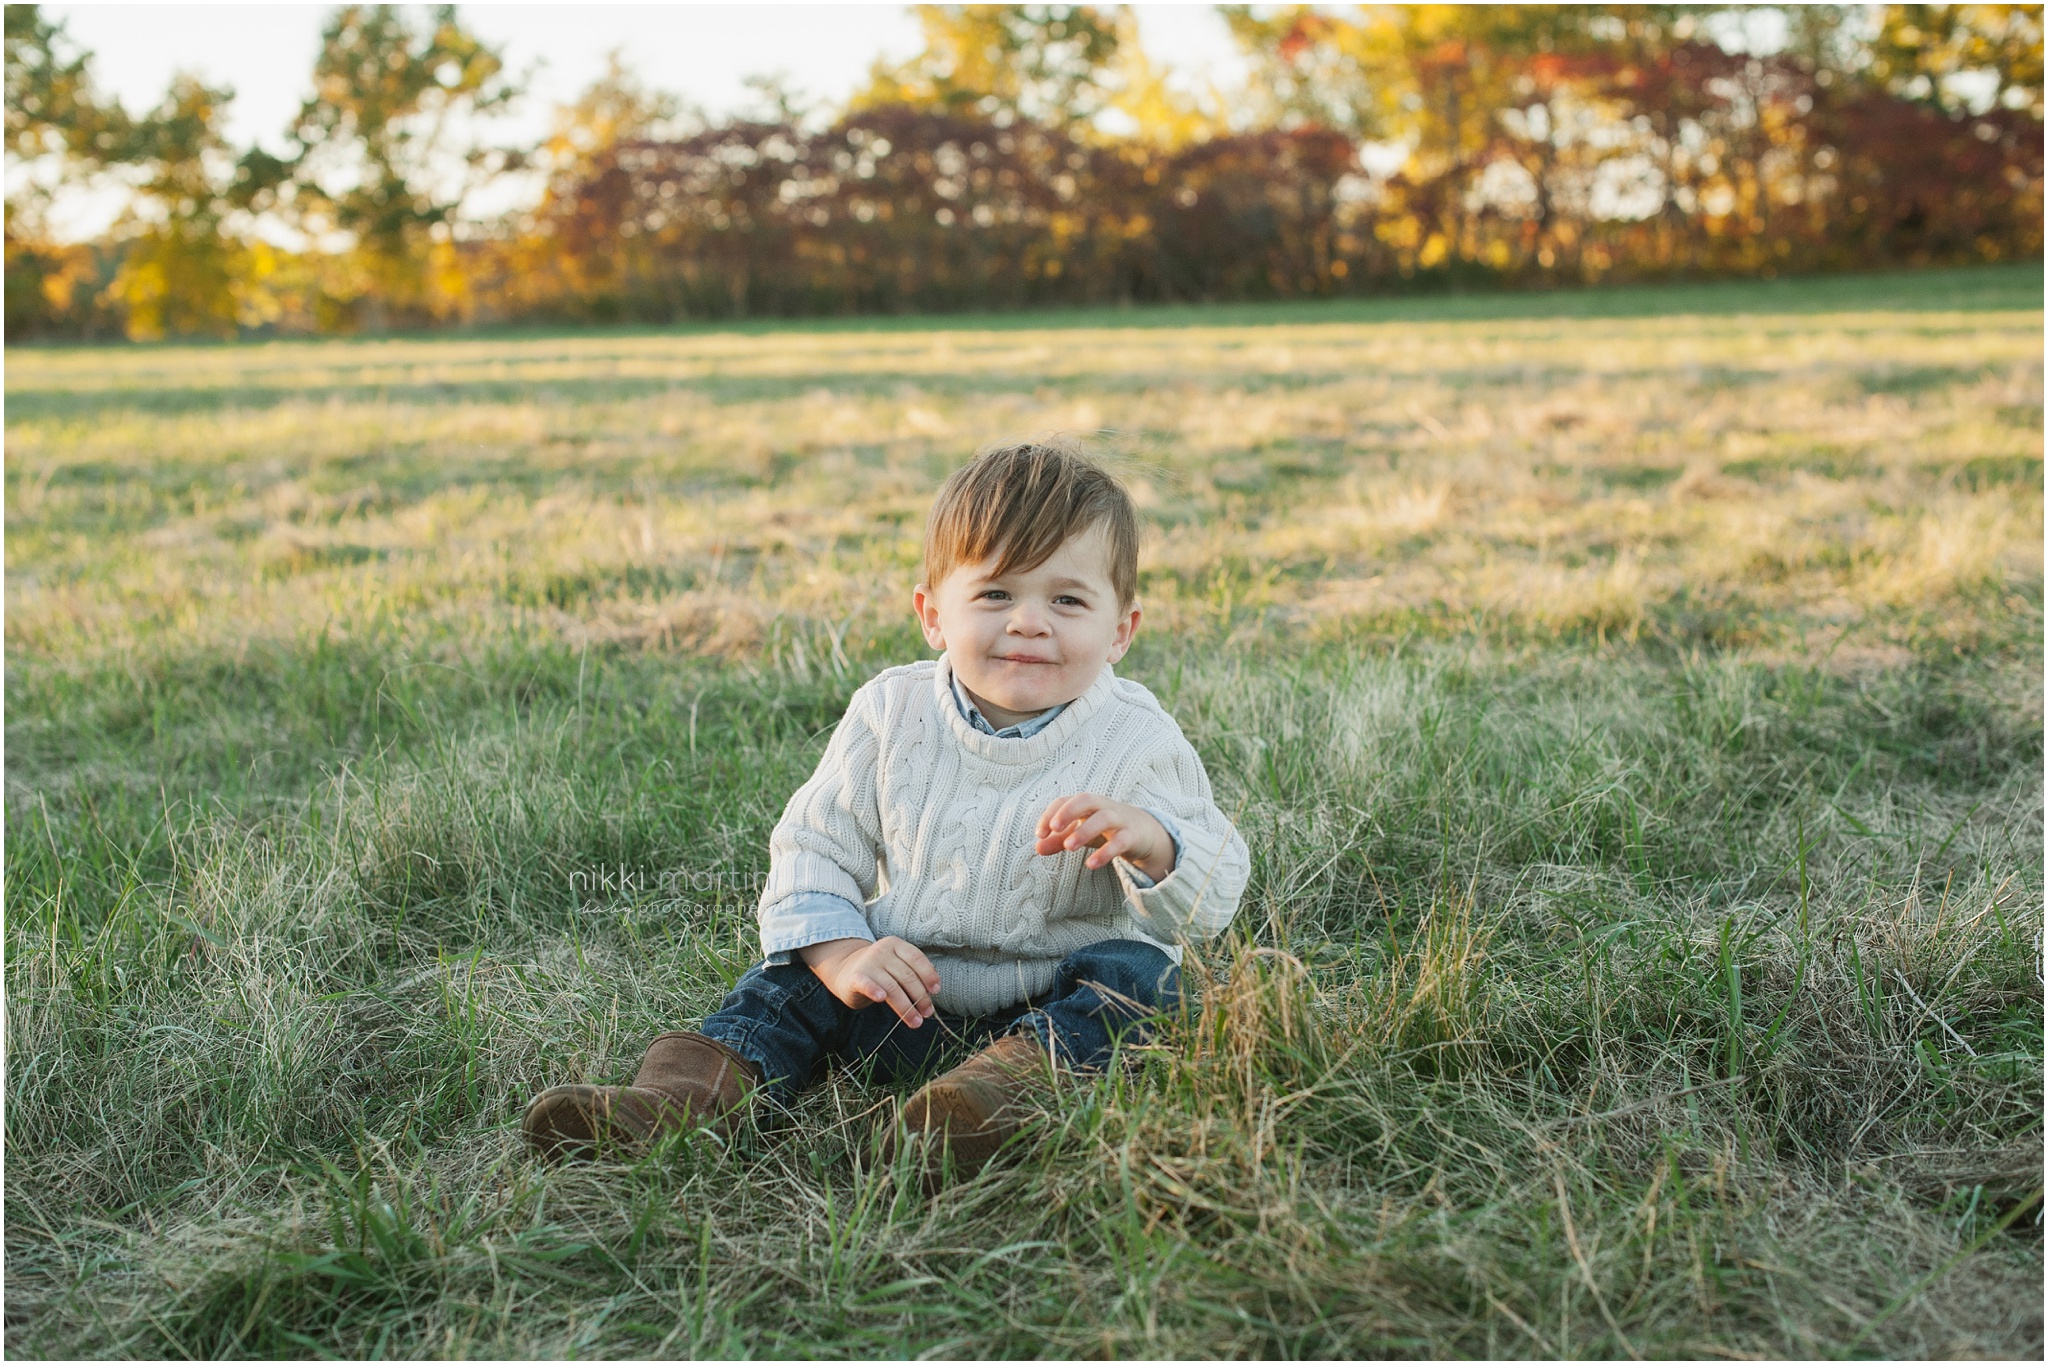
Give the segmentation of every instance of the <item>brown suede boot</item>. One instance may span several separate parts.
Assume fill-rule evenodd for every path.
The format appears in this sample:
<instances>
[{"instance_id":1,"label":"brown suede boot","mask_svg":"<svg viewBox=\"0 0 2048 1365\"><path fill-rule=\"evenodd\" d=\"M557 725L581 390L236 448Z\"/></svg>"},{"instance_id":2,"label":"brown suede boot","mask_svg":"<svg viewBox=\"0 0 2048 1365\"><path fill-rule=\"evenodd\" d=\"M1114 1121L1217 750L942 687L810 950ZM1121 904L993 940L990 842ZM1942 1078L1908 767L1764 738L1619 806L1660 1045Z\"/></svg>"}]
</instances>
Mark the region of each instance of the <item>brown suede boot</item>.
<instances>
[{"instance_id":1,"label":"brown suede boot","mask_svg":"<svg viewBox=\"0 0 2048 1365\"><path fill-rule=\"evenodd\" d=\"M927 1153L925 1175L927 1186L937 1183L944 1152L950 1150L956 1172L965 1176L978 1171L1021 1126L1027 1110L1024 1103L1035 1082L1042 1082L1050 1072L1048 1053L1038 1038L1031 1033L1019 1032L1003 1037L958 1066L930 1082L906 1101L902 1114L902 1130L911 1137L925 1135Z\"/></svg>"},{"instance_id":2,"label":"brown suede boot","mask_svg":"<svg viewBox=\"0 0 2048 1365\"><path fill-rule=\"evenodd\" d=\"M725 1045L695 1032L668 1032L653 1040L631 1086L562 1085L543 1090L528 1106L521 1124L529 1145L544 1157L588 1157L603 1148L626 1155L644 1149L662 1133L713 1121L730 1134L748 1092L761 1082L758 1068Z\"/></svg>"}]
</instances>

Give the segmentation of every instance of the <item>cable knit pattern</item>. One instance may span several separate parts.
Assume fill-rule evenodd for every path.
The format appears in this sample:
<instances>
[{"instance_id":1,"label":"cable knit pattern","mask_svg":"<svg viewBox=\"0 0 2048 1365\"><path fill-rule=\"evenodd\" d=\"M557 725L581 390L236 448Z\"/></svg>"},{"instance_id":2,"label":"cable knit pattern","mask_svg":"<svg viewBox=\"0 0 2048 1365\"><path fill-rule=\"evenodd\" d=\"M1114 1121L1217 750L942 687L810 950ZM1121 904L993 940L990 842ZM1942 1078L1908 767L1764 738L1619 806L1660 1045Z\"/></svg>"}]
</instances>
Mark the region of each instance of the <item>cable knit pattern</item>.
<instances>
[{"instance_id":1,"label":"cable knit pattern","mask_svg":"<svg viewBox=\"0 0 2048 1365\"><path fill-rule=\"evenodd\" d=\"M771 838L771 867L758 912L769 951L793 947L768 941L778 905L817 891L862 907L874 937L897 935L923 948L940 974L939 1007L966 1016L989 1013L1049 989L1060 960L1087 944L1113 937L1152 942L1180 961L1180 940L1210 938L1231 922L1249 876L1249 851L1216 804L1198 755L1147 688L1104 669L1094 684L1043 730L1025 739L999 739L974 731L951 700L951 664L944 658L886 670L856 692L814 775L792 796ZM1166 813L1177 824L1183 855L1171 874L1147 890L1130 881L1121 858L1112 868L1086 869L1084 850L1040 857L1033 849L1037 819L1054 798L1087 791Z\"/></svg>"}]
</instances>

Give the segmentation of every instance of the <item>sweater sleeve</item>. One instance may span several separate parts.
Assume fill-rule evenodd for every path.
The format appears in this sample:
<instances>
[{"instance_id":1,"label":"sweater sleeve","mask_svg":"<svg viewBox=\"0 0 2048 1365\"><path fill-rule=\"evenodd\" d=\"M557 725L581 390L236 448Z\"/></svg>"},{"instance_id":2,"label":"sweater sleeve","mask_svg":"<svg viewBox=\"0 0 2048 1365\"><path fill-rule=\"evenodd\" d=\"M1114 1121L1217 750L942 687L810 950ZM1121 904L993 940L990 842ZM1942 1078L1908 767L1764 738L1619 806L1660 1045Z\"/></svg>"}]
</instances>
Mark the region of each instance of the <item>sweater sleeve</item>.
<instances>
[{"instance_id":1,"label":"sweater sleeve","mask_svg":"<svg viewBox=\"0 0 2048 1365\"><path fill-rule=\"evenodd\" d=\"M1141 775L1132 801L1170 819L1163 821L1176 841L1176 867L1162 880L1148 887L1127 861L1118 858L1115 864L1134 918L1145 932L1168 943L1184 938L1202 941L1218 935L1232 922L1250 876L1249 850L1231 822L1215 804L1205 770L1191 745L1176 733L1172 741Z\"/></svg>"},{"instance_id":2,"label":"sweater sleeve","mask_svg":"<svg viewBox=\"0 0 2048 1365\"><path fill-rule=\"evenodd\" d=\"M853 697L813 775L792 795L770 838L770 868L758 910L764 953L772 956L831 937L871 937L862 908L876 893L882 838L878 806L878 727L873 690L864 688ZM817 913L837 901L839 909L829 916Z\"/></svg>"}]
</instances>

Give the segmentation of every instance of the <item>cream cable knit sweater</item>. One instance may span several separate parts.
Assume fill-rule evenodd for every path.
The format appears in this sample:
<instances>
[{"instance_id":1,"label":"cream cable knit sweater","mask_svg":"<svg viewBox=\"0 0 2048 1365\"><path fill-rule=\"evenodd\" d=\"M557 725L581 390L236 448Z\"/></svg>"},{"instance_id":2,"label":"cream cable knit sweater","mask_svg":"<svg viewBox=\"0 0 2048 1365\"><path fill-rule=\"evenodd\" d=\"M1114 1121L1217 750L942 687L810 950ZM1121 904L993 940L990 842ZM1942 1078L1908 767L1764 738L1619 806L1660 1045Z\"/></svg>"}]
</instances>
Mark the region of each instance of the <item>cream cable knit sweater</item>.
<instances>
[{"instance_id":1,"label":"cream cable knit sweater","mask_svg":"<svg viewBox=\"0 0 2048 1365\"><path fill-rule=\"evenodd\" d=\"M1211 938L1232 920L1249 875L1249 851L1214 801L1200 758L1147 689L1104 669L1094 684L1041 732L1024 739L999 739L974 731L951 701L950 661L943 657L884 671L856 692L814 775L793 795L771 837L771 868L759 909L764 922L781 902L805 892L826 892L861 906L876 937L897 935L923 948L940 974L939 1008L967 1017L992 1012L1048 990L1061 959L1089 943L1119 937L1154 942L1179 962L1181 938ZM1043 857L1034 852L1035 822L1055 797L1086 791L1162 811L1178 824L1183 856L1170 875L1146 891L1122 880L1123 864L1089 871L1083 850Z\"/></svg>"}]
</instances>

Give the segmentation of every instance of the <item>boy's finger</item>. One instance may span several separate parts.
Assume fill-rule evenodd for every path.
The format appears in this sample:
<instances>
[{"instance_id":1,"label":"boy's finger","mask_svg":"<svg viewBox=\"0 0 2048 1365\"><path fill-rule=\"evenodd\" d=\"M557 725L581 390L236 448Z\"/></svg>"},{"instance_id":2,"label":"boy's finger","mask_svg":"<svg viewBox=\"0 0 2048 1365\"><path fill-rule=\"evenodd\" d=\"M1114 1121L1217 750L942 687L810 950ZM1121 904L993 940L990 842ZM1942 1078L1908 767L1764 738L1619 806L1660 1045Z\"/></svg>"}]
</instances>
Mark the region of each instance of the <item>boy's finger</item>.
<instances>
[{"instance_id":1,"label":"boy's finger","mask_svg":"<svg viewBox=\"0 0 2048 1365\"><path fill-rule=\"evenodd\" d=\"M938 992L941 983L939 975L927 956L913 945L906 944L900 955L913 969L929 991Z\"/></svg>"},{"instance_id":2,"label":"boy's finger","mask_svg":"<svg viewBox=\"0 0 2048 1365\"><path fill-rule=\"evenodd\" d=\"M1079 819L1099 808L1103 799L1091 793L1078 793L1070 796L1059 798L1049 805L1040 822L1042 834L1050 833Z\"/></svg>"},{"instance_id":3,"label":"boy's finger","mask_svg":"<svg viewBox=\"0 0 2048 1365\"><path fill-rule=\"evenodd\" d=\"M1068 797L1057 797L1050 802L1040 815L1037 828L1038 833L1042 838L1058 827L1061 822L1061 813Z\"/></svg>"},{"instance_id":4,"label":"boy's finger","mask_svg":"<svg viewBox=\"0 0 2048 1365\"><path fill-rule=\"evenodd\" d=\"M1108 830L1118 827L1119 823L1117 816L1114 812L1103 810L1094 814L1066 834L1064 843L1070 850L1092 843Z\"/></svg>"},{"instance_id":5,"label":"boy's finger","mask_svg":"<svg viewBox=\"0 0 2048 1365\"><path fill-rule=\"evenodd\" d=\"M1067 799L1063 817L1068 822L1077 821L1103 808L1107 803L1106 799L1093 793L1079 793Z\"/></svg>"},{"instance_id":6,"label":"boy's finger","mask_svg":"<svg viewBox=\"0 0 2048 1365\"><path fill-rule=\"evenodd\" d=\"M908 962L898 959L888 964L894 984L921 1014L930 1003L926 987L915 970Z\"/></svg>"},{"instance_id":7,"label":"boy's finger","mask_svg":"<svg viewBox=\"0 0 2048 1365\"><path fill-rule=\"evenodd\" d=\"M1096 869L1107 866L1114 858L1124 855L1131 847L1135 841L1131 832L1127 829L1118 829L1100 848L1093 851L1086 860L1086 866L1092 869Z\"/></svg>"},{"instance_id":8,"label":"boy's finger","mask_svg":"<svg viewBox=\"0 0 2048 1365\"><path fill-rule=\"evenodd\" d=\"M891 980L887 989L887 1002L906 1026L916 1028L922 1023L923 1015L898 984Z\"/></svg>"}]
</instances>

